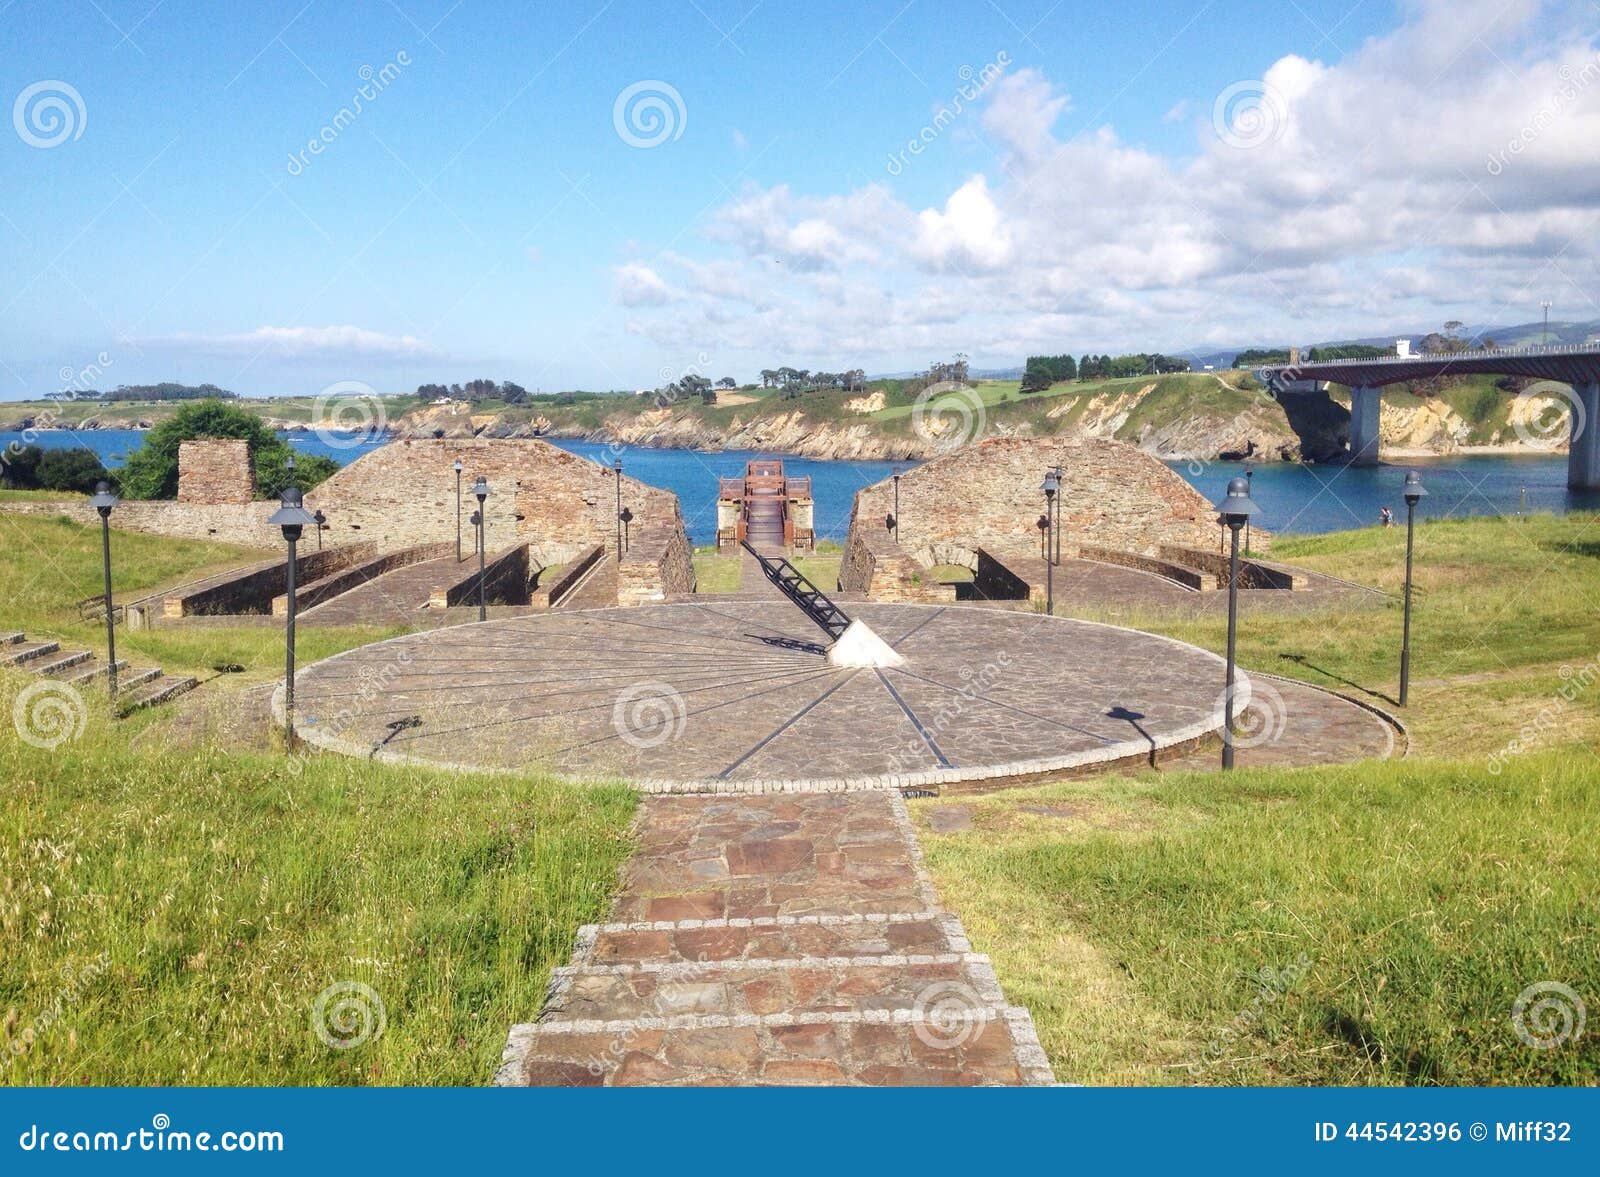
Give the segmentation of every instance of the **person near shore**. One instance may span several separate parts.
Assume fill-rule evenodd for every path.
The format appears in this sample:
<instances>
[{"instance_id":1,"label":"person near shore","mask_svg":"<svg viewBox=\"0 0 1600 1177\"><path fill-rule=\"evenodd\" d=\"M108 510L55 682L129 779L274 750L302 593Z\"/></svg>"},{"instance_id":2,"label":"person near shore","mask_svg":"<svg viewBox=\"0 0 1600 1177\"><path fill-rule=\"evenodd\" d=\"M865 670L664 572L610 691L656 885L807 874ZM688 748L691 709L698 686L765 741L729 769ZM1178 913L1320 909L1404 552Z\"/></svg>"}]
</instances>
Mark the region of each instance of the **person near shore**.
<instances>
[{"instance_id":1,"label":"person near shore","mask_svg":"<svg viewBox=\"0 0 1600 1177\"><path fill-rule=\"evenodd\" d=\"M1383 506L1380 511L1380 516L1381 526L1387 528L1394 526L1394 516L1392 510L1387 506Z\"/></svg>"}]
</instances>

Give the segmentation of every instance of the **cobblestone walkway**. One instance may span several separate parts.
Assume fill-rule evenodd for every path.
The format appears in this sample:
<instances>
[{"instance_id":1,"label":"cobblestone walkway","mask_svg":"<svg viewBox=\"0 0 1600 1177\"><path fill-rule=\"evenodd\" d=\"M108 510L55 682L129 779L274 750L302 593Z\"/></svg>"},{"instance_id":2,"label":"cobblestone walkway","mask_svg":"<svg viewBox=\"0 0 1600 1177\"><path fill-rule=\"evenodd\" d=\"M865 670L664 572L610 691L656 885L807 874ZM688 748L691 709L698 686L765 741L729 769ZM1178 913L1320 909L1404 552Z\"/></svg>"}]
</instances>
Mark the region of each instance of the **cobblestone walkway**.
<instances>
[{"instance_id":1,"label":"cobblestone walkway","mask_svg":"<svg viewBox=\"0 0 1600 1177\"><path fill-rule=\"evenodd\" d=\"M512 1027L496 1085L1034 1085L1054 1082L1027 1010L1007 1005L986 957L973 953L958 919L938 906L900 795L882 792L750 797L652 797L642 801L638 847L608 923L582 928L572 964L553 973L546 1003L536 1022Z\"/></svg>"}]
</instances>

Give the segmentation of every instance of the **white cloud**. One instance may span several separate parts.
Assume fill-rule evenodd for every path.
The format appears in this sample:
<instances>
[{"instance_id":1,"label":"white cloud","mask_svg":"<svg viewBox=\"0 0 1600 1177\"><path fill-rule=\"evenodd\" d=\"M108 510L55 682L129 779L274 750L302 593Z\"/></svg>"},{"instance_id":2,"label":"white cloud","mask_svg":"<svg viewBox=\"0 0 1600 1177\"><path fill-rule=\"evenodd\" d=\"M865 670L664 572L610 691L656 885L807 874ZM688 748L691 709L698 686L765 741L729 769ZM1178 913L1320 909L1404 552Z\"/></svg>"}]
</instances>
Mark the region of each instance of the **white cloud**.
<instances>
[{"instance_id":1,"label":"white cloud","mask_svg":"<svg viewBox=\"0 0 1600 1177\"><path fill-rule=\"evenodd\" d=\"M216 355L267 353L290 359L303 360L337 359L347 357L378 359L438 359L444 354L432 345L412 335L391 335L347 325L320 326L263 326L247 332L205 335L185 333L136 341L142 346L196 351Z\"/></svg>"},{"instance_id":2,"label":"white cloud","mask_svg":"<svg viewBox=\"0 0 1600 1177\"><path fill-rule=\"evenodd\" d=\"M710 215L705 255L656 258L661 287L682 287L682 298L631 318L628 329L671 344L833 365L916 362L959 348L981 362L1015 362L1032 349L1113 350L1297 341L1409 329L1453 317L1499 321L1531 319L1547 288L1589 287L1600 250L1600 55L1565 12L1525 0L1409 0L1406 24L1331 63L1288 54L1230 90L1244 105L1205 92L1182 96L1168 116L1195 124L1197 139L1186 155L1160 154L1125 141L1110 124L1070 131L1070 98L1039 71L1022 70L993 85L983 100L982 127L1001 157L939 200L910 204L879 182L831 195L801 195L784 186L749 189Z\"/></svg>"},{"instance_id":3,"label":"white cloud","mask_svg":"<svg viewBox=\"0 0 1600 1177\"><path fill-rule=\"evenodd\" d=\"M676 294L655 270L646 265L638 263L627 263L614 268L616 298L623 306L659 306L675 300Z\"/></svg>"},{"instance_id":4,"label":"white cloud","mask_svg":"<svg viewBox=\"0 0 1600 1177\"><path fill-rule=\"evenodd\" d=\"M976 174L950 196L942 212L929 208L919 214L915 252L938 268L952 266L964 270L995 270L1005 265L1011 258L1011 238L1002 221L1001 213L990 196L986 178Z\"/></svg>"}]
</instances>

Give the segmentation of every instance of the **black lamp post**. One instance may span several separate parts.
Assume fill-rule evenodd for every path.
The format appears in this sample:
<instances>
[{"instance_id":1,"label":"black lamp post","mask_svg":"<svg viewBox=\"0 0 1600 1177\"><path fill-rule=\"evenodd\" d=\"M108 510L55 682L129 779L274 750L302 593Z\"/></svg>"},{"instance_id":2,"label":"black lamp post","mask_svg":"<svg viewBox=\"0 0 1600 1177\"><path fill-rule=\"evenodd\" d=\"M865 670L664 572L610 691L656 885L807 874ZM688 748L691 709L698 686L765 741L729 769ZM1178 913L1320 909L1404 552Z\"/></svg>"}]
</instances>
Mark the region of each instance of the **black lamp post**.
<instances>
[{"instance_id":1,"label":"black lamp post","mask_svg":"<svg viewBox=\"0 0 1600 1177\"><path fill-rule=\"evenodd\" d=\"M1237 594L1241 529L1259 509L1249 497L1249 479L1237 477L1229 481L1225 498L1218 506L1221 521L1231 532L1227 640L1222 762L1223 769L1231 769L1234 764L1233 727L1236 669Z\"/></svg>"},{"instance_id":2,"label":"black lamp post","mask_svg":"<svg viewBox=\"0 0 1600 1177\"><path fill-rule=\"evenodd\" d=\"M1247 518L1244 533L1244 550L1247 557L1251 555L1251 523ZM1244 472L1247 484L1247 494L1253 495L1253 468L1247 465Z\"/></svg>"},{"instance_id":3,"label":"black lamp post","mask_svg":"<svg viewBox=\"0 0 1600 1177\"><path fill-rule=\"evenodd\" d=\"M1056 529L1054 520L1055 502L1060 486L1060 480L1054 469L1047 472L1041 486L1046 499L1047 535L1046 553L1054 551L1054 533ZM1047 575L1047 614L1053 616L1053 578L1054 562L1047 553L1046 559Z\"/></svg>"},{"instance_id":4,"label":"black lamp post","mask_svg":"<svg viewBox=\"0 0 1600 1177\"><path fill-rule=\"evenodd\" d=\"M485 502L490 490L485 477L480 474L477 478L473 487L473 493L479 505L478 511L473 514L472 521L477 529L477 537L479 560L479 573L478 594L479 600L478 621L486 621L486 596L485 579L486 571Z\"/></svg>"},{"instance_id":5,"label":"black lamp post","mask_svg":"<svg viewBox=\"0 0 1600 1177\"><path fill-rule=\"evenodd\" d=\"M456 559L459 564L462 558L461 547L462 513L462 494L461 479L463 468L463 464L460 459L456 459L453 464L455 479L456 516Z\"/></svg>"},{"instance_id":6,"label":"black lamp post","mask_svg":"<svg viewBox=\"0 0 1600 1177\"><path fill-rule=\"evenodd\" d=\"M325 529L327 518L323 511L319 508L312 516L316 526L317 538L317 550L321 553L323 546L323 532Z\"/></svg>"},{"instance_id":7,"label":"black lamp post","mask_svg":"<svg viewBox=\"0 0 1600 1177\"><path fill-rule=\"evenodd\" d=\"M898 543L898 529L900 517L900 507L899 488L901 472L897 470L892 473L893 493L893 513L890 517L890 529L893 533L894 541Z\"/></svg>"},{"instance_id":8,"label":"black lamp post","mask_svg":"<svg viewBox=\"0 0 1600 1177\"><path fill-rule=\"evenodd\" d=\"M1061 513L1063 496L1058 496L1055 503L1055 512L1051 522L1052 543L1051 548L1051 559L1057 567L1060 563L1061 527ZM1056 481L1058 491L1064 480L1064 469L1059 464L1053 468L1052 473Z\"/></svg>"},{"instance_id":9,"label":"black lamp post","mask_svg":"<svg viewBox=\"0 0 1600 1177\"><path fill-rule=\"evenodd\" d=\"M630 507L624 507L618 515L623 525L623 530L624 550L631 550L631 545L630 524L634 517Z\"/></svg>"},{"instance_id":10,"label":"black lamp post","mask_svg":"<svg viewBox=\"0 0 1600 1177\"><path fill-rule=\"evenodd\" d=\"M620 565L623 553L623 545L620 495L623 466L620 456L614 459L613 468L616 484L616 534L617 560Z\"/></svg>"},{"instance_id":11,"label":"black lamp post","mask_svg":"<svg viewBox=\"0 0 1600 1177\"><path fill-rule=\"evenodd\" d=\"M102 522L102 543L104 586L104 600L108 653L107 681L110 696L115 698L117 691L117 670L114 631L114 622L109 531L109 515L120 499L111 492L108 481L102 480L97 483L95 492L89 503L97 510Z\"/></svg>"},{"instance_id":12,"label":"black lamp post","mask_svg":"<svg viewBox=\"0 0 1600 1177\"><path fill-rule=\"evenodd\" d=\"M291 485L283 489L280 495L280 509L269 518L268 523L280 527L288 546L288 556L286 565L287 617L284 721L286 750L292 750L295 674L295 643L297 604L297 544L306 525L315 525L316 519L304 509L301 491Z\"/></svg>"},{"instance_id":13,"label":"black lamp post","mask_svg":"<svg viewBox=\"0 0 1600 1177\"><path fill-rule=\"evenodd\" d=\"M1407 534L1403 621L1403 631L1400 670L1399 703L1403 706L1407 704L1409 681L1409 641L1411 617L1414 522L1416 505L1427 494L1417 473L1413 471L1406 474L1403 485L1403 496L1407 506Z\"/></svg>"}]
</instances>

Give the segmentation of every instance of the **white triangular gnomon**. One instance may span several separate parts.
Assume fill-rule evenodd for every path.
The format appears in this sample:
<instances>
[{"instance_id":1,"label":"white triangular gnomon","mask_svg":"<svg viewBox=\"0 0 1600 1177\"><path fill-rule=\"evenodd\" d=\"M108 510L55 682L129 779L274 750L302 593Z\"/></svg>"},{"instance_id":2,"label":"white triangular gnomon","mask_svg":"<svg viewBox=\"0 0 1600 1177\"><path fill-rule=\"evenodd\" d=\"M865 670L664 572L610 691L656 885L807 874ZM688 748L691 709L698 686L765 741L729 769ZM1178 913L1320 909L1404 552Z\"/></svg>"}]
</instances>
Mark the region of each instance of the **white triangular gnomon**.
<instances>
[{"instance_id":1,"label":"white triangular gnomon","mask_svg":"<svg viewBox=\"0 0 1600 1177\"><path fill-rule=\"evenodd\" d=\"M844 632L828 650L827 657L831 665L844 668L888 668L905 666L905 659L860 619L851 622Z\"/></svg>"}]
</instances>

